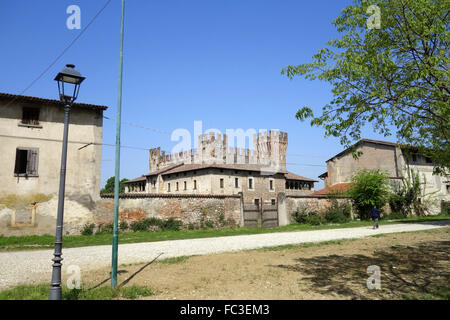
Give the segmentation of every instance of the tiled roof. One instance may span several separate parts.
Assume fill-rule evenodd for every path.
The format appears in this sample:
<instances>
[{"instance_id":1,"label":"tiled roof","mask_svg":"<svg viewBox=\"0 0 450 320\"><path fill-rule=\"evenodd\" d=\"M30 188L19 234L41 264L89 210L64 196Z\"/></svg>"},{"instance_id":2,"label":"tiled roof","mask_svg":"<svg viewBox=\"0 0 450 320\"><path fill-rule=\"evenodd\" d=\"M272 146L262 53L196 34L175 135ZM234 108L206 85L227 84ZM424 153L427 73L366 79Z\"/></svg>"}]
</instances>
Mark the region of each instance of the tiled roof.
<instances>
[{"instance_id":1,"label":"tiled roof","mask_svg":"<svg viewBox=\"0 0 450 320\"><path fill-rule=\"evenodd\" d=\"M379 140L367 139L361 139L361 140L357 142L353 145L342 151L326 161L327 162L348 152L353 148L359 145L366 143L371 143L376 144L389 146L393 147L397 146L397 143Z\"/></svg>"},{"instance_id":2,"label":"tiled roof","mask_svg":"<svg viewBox=\"0 0 450 320\"><path fill-rule=\"evenodd\" d=\"M352 183L350 182L345 182L347 183L342 183L336 184L330 187L326 187L326 188L319 190L311 194L311 195L315 196L316 195L325 195L335 193L342 193L347 191L350 187Z\"/></svg>"},{"instance_id":3,"label":"tiled roof","mask_svg":"<svg viewBox=\"0 0 450 320\"><path fill-rule=\"evenodd\" d=\"M143 176L124 182L125 184L129 183L133 183L138 182L146 181L146 177L144 174Z\"/></svg>"},{"instance_id":4,"label":"tiled roof","mask_svg":"<svg viewBox=\"0 0 450 320\"><path fill-rule=\"evenodd\" d=\"M185 172L213 168L220 169L224 169L246 171L264 171L265 168L269 168L265 165L255 164L185 164L182 163L173 165L167 167L147 174L144 176L153 176L161 174L166 175ZM280 170L276 173L280 173L284 174L285 178L291 180L297 180L304 181L317 182L317 180L297 175L285 170ZM139 180L144 178L140 177ZM142 181L138 180L134 179L137 181Z\"/></svg>"},{"instance_id":5,"label":"tiled roof","mask_svg":"<svg viewBox=\"0 0 450 320\"><path fill-rule=\"evenodd\" d=\"M44 104L49 104L61 106L64 106L64 103L58 100L42 98L30 96L20 95L15 94L3 93L0 92L0 99L3 100L14 100L20 102L34 102ZM75 103L71 106L76 107L89 109L100 110L105 110L108 108L107 106L90 104L82 103Z\"/></svg>"},{"instance_id":6,"label":"tiled roof","mask_svg":"<svg viewBox=\"0 0 450 320\"><path fill-rule=\"evenodd\" d=\"M308 181L313 182L317 182L319 181L309 178L308 178L294 174L290 172L286 172L288 173L285 173L285 178L288 180Z\"/></svg>"},{"instance_id":7,"label":"tiled roof","mask_svg":"<svg viewBox=\"0 0 450 320\"><path fill-rule=\"evenodd\" d=\"M182 164L182 165L164 172L162 173L165 175L183 172L198 170L213 168L220 169L238 170L245 171L264 171L264 169L269 167L265 165L253 164ZM286 171L280 170L276 173L286 173Z\"/></svg>"}]
</instances>

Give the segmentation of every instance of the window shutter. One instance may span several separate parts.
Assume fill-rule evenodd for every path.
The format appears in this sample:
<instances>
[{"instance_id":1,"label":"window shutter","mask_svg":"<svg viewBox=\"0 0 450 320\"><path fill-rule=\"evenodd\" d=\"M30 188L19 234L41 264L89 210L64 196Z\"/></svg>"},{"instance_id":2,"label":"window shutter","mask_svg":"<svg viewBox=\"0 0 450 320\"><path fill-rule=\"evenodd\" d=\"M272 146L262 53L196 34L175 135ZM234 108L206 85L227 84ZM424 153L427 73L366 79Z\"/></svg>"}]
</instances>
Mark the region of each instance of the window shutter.
<instances>
[{"instance_id":1,"label":"window shutter","mask_svg":"<svg viewBox=\"0 0 450 320\"><path fill-rule=\"evenodd\" d=\"M36 150L28 150L27 155L27 174L32 175L37 175L38 154L38 151Z\"/></svg>"},{"instance_id":2,"label":"window shutter","mask_svg":"<svg viewBox=\"0 0 450 320\"><path fill-rule=\"evenodd\" d=\"M14 172L15 174L19 174L20 158L20 154L21 154L19 149L16 149L16 153L15 166Z\"/></svg>"}]
</instances>

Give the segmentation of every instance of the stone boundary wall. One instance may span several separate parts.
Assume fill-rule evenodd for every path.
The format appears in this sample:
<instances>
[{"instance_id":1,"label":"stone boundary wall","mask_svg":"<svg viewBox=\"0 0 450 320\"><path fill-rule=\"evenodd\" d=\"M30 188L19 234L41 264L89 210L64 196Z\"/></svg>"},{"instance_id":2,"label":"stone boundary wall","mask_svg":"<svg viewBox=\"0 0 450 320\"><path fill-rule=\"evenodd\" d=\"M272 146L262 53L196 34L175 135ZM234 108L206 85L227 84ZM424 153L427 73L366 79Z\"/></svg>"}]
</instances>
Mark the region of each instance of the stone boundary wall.
<instances>
[{"instance_id":1,"label":"stone boundary wall","mask_svg":"<svg viewBox=\"0 0 450 320\"><path fill-rule=\"evenodd\" d=\"M157 194L121 194L119 204L119 221L125 221L129 223L151 217L163 219L173 218L181 221L183 226L187 226L190 224L198 226L203 222L209 221L217 225L224 224L234 227L241 226L241 195L179 195ZM101 200L97 202L96 210L94 212L94 219L96 224L108 224L113 222L114 198L112 194L101 195Z\"/></svg>"},{"instance_id":2,"label":"stone boundary wall","mask_svg":"<svg viewBox=\"0 0 450 320\"><path fill-rule=\"evenodd\" d=\"M350 197L343 197L345 196L331 198L325 195L300 195L296 196L286 195L286 215L288 219L291 219L292 213L299 209L304 209L308 211L315 211L319 213L319 214L323 214L327 209L331 208L333 199L337 200L339 204L342 204L350 201ZM292 222L291 220L288 222ZM352 214L353 217L353 211Z\"/></svg>"}]
</instances>

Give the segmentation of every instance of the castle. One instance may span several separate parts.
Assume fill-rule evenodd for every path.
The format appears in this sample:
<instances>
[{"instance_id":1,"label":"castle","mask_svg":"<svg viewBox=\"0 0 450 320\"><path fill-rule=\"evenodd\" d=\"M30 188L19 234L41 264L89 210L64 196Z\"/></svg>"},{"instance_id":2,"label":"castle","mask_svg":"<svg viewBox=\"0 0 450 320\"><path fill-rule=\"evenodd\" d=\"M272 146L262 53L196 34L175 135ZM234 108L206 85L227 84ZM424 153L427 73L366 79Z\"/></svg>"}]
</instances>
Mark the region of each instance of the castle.
<instances>
[{"instance_id":1,"label":"castle","mask_svg":"<svg viewBox=\"0 0 450 320\"><path fill-rule=\"evenodd\" d=\"M149 166L150 172L126 183L126 193L178 194L227 195L242 193L245 201L253 203L268 203L275 204L278 192L282 192L286 194L301 195L311 194L314 190L315 180L294 174L286 170L286 153L288 141L288 133L271 130L267 132L258 133L253 136L253 150L239 147L228 147L228 136L214 133L199 135L197 148L182 152L169 154L159 148L149 149Z\"/></svg>"}]
</instances>

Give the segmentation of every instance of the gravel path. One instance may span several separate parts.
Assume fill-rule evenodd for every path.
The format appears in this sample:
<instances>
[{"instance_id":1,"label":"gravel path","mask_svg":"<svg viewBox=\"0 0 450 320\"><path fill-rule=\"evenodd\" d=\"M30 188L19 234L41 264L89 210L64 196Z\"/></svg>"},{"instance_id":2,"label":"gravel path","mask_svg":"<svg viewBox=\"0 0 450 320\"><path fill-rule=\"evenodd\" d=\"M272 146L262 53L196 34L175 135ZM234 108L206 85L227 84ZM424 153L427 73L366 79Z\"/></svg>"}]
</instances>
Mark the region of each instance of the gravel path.
<instances>
[{"instance_id":1,"label":"gravel path","mask_svg":"<svg viewBox=\"0 0 450 320\"><path fill-rule=\"evenodd\" d=\"M277 233L196 239L153 242L147 243L125 244L120 245L118 254L119 264L144 263L152 260L161 253L160 259L181 256L199 255L253 249L265 247L342 239L361 238L378 234L426 230L449 226L450 220L442 221L419 223L397 224L382 226L377 230L367 227ZM0 289L22 284L50 282L53 250L35 250L37 251L0 252ZM80 267L81 273L111 265L111 245L102 246L95 246L63 249L63 274L67 273L66 268L71 265L76 265Z\"/></svg>"}]
</instances>

